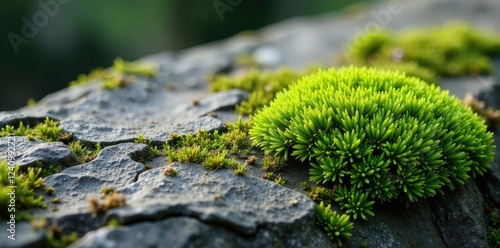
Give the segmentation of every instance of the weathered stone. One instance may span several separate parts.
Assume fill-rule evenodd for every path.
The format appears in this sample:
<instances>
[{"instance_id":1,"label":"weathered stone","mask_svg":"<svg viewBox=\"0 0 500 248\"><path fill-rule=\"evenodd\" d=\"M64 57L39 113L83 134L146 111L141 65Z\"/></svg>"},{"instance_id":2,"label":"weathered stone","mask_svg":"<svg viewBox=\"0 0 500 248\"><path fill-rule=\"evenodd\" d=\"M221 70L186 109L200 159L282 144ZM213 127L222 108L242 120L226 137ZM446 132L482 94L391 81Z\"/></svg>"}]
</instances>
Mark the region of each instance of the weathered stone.
<instances>
[{"instance_id":1,"label":"weathered stone","mask_svg":"<svg viewBox=\"0 0 500 248\"><path fill-rule=\"evenodd\" d=\"M88 163L66 169L59 173L50 176L44 179L47 187L55 187L55 192L50 196L44 193L39 193L44 196L47 209L36 209L36 215L40 217L45 217L51 223L56 223L68 233L77 232L80 236L105 224L101 218L92 218L88 203L89 198L99 196L101 188L105 186L118 188L136 181L139 174L145 170L144 164L133 161L148 156L148 147L142 144L124 143L122 144L106 147L100 152L97 158ZM57 197L61 201L58 203L54 203L49 200Z\"/></svg>"},{"instance_id":2,"label":"weathered stone","mask_svg":"<svg viewBox=\"0 0 500 248\"><path fill-rule=\"evenodd\" d=\"M268 247L330 247L324 240L320 233L313 233L308 237L309 241L305 243L301 240L297 240L295 235L301 236L298 230L290 230L290 239L283 241L270 230L260 229L250 238L243 237L221 226L209 224L201 222L196 219L187 217L173 217L164 220L152 221L146 221L135 224L113 228L105 227L89 233L71 247L77 248L82 248L86 247L91 248L118 247L128 248L143 247L151 247L158 246L173 248L193 248L204 247L208 248L225 247L259 247L263 248Z\"/></svg>"},{"instance_id":3,"label":"weathered stone","mask_svg":"<svg viewBox=\"0 0 500 248\"><path fill-rule=\"evenodd\" d=\"M389 12L388 2L380 3L356 14L334 13L312 18L308 17L298 18L269 26L250 36L241 36L177 52L166 52L145 57L141 61L157 65L158 73L152 78L135 77L124 87L113 90L105 90L96 82L65 89L47 96L34 106L15 111L0 113L0 126L16 125L20 122L33 126L48 117L59 120L64 131L73 133L74 138L88 144L102 143L108 145L133 141L140 134L157 146L169 141L171 132L183 134L204 129L210 131L221 129L224 123L234 120L239 116L228 111L247 97L247 93L238 90L216 93L207 93L207 74L233 72L235 56L248 52L266 69L285 65L301 69L314 62L328 66L335 65L334 58L342 57L348 43L355 35L380 26L395 30L410 26L428 25L455 19L457 15L480 27L495 30L500 29L500 3L495 0L479 0L474 2L445 0L441 1L424 0L419 1L398 1L399 11ZM106 147L95 161L68 169L45 179L47 185L57 188L53 196L45 196L48 208L35 211L36 215L46 217L50 223L56 222L67 232L75 231L84 236L74 247L134 247L145 246L188 247L329 247L329 239L314 226L314 205L305 195L260 179L261 166L249 166L246 177L238 177L228 170L212 172L192 164L173 164L180 171L176 177L166 177L160 172L165 165L162 157L151 162L154 169L145 172L145 166L133 160L147 155L147 146L127 143ZM371 247L486 247L486 231L483 218L483 194L492 211L500 209L500 166L496 161L486 175L478 180L480 193L472 180L466 185L437 198L423 199L408 206L397 201L375 205L375 216L367 221L355 221L352 239L347 243L351 248L366 244ZM500 110L494 79L489 77L443 79L442 87L460 98L470 89L489 105ZM116 186L127 198L128 206L108 211L105 215L92 216L86 204L89 197L98 195L102 186ZM288 179L287 187L297 189L302 181L308 181L308 164L286 167L281 175ZM22 238L17 247L28 247L41 239ZM120 220L122 227L102 227L111 219ZM500 136L495 134L496 154L500 153ZM56 204L49 202L52 197L58 197L62 203ZM500 64L498 58L494 66L500 72ZM63 149L62 144L51 144L54 148Z\"/></svg>"},{"instance_id":4,"label":"weathered stone","mask_svg":"<svg viewBox=\"0 0 500 248\"><path fill-rule=\"evenodd\" d=\"M435 202L435 207L433 210L436 217L436 223L443 238L443 243L448 247L489 247L487 239L487 231L484 219L484 202L483 197L476 184L473 180L469 180L467 184L447 193L445 197L441 196Z\"/></svg>"},{"instance_id":5,"label":"weathered stone","mask_svg":"<svg viewBox=\"0 0 500 248\"><path fill-rule=\"evenodd\" d=\"M236 176L231 170L223 170L209 173L202 165L173 163L169 166L178 170L178 174L174 176L165 176L162 172L163 168L151 169L141 174L136 182L119 189L128 199L127 206L111 210L106 213L105 222L116 218L121 224L132 225L128 233L143 228L161 227L173 221L159 221L164 219L169 220L184 216L188 216L197 220L195 226L217 226L222 227L207 231L210 235L202 235L198 241L211 247L217 247L215 240L224 240L229 245L248 244L244 247L274 246L270 244L282 244L286 247L320 247L329 247L329 240L314 225L315 204L306 196L268 181L257 178ZM101 235L107 236L117 232L123 234L124 229L114 231L107 229L93 233L89 233L82 245L86 243L98 247L105 245ZM115 240L116 245L129 247L126 240ZM199 231L187 229L178 232L193 235ZM194 244L181 242L183 247L194 247ZM156 221L145 224L133 225L145 220ZM170 237L168 242L174 243L180 241ZM229 236L234 239L228 240Z\"/></svg>"},{"instance_id":6,"label":"weathered stone","mask_svg":"<svg viewBox=\"0 0 500 248\"><path fill-rule=\"evenodd\" d=\"M2 220L1 224L0 224L3 235L0 236L0 247L7 248L33 248L44 247L45 243L45 232L42 230L34 230L30 224L26 222L20 222L16 223L14 228L15 233L12 233L6 229L11 229L7 221ZM13 235L11 237L15 239L15 240L8 238L9 235Z\"/></svg>"},{"instance_id":7,"label":"weathered stone","mask_svg":"<svg viewBox=\"0 0 500 248\"><path fill-rule=\"evenodd\" d=\"M490 202L494 206L490 206L497 210L500 210L500 164L496 158L492 163L490 168L485 175L482 180L479 181L479 185L485 196ZM483 101L487 108L491 108L494 110L500 110L500 101L498 97L500 93L500 82L497 78L494 84L489 87L490 88L485 88L478 93L477 96L478 100ZM491 128L495 131L493 139L496 146L495 150L495 154L500 154L500 139L499 126L497 125ZM500 60L496 60L496 66L500 68Z\"/></svg>"},{"instance_id":8,"label":"weathered stone","mask_svg":"<svg viewBox=\"0 0 500 248\"><path fill-rule=\"evenodd\" d=\"M78 163L75 155L66 145L61 142L44 142L40 140L29 140L25 137L21 136L12 136L0 138L0 158L2 159L7 158L8 152L13 152L15 161L21 168L22 170L26 170L27 167L35 167L39 162L44 167L56 166L67 167L75 165Z\"/></svg>"},{"instance_id":9,"label":"weathered stone","mask_svg":"<svg viewBox=\"0 0 500 248\"><path fill-rule=\"evenodd\" d=\"M404 203L395 201L380 205L376 205L374 209L375 217L371 218L367 221L360 220L355 222L355 227L352 233L352 238L349 242L349 247L359 247L364 243L371 247L444 247L440 235L433 222L432 217L432 210L429 203L423 199L418 202L414 203L407 207Z\"/></svg>"},{"instance_id":10,"label":"weathered stone","mask_svg":"<svg viewBox=\"0 0 500 248\"><path fill-rule=\"evenodd\" d=\"M87 201L90 197L99 195L100 191L103 186L109 186L118 188L136 181L139 174L145 170L144 164L134 161L142 157L146 157L148 153L148 149L146 145L129 143L125 143L107 147L100 152L96 159L88 163L72 167L50 176L44 179L47 186L55 188L55 193L50 197L58 197L61 203L53 204L47 198L46 201L49 209L52 206L58 208L57 215L70 214L80 211L88 212Z\"/></svg>"},{"instance_id":11,"label":"weathered stone","mask_svg":"<svg viewBox=\"0 0 500 248\"><path fill-rule=\"evenodd\" d=\"M105 90L98 88L93 92L81 92L79 97L71 97L75 101L71 102L58 94L50 96L43 100L41 104L34 107L23 109L16 113L0 113L0 123L11 124L16 124L20 121L32 123L42 120L44 116L48 116L59 121L64 131L73 134L73 138L81 141L86 144L94 144L99 143L107 145L133 141L140 134L156 145L160 145L169 139L171 133L183 134L200 130L212 131L223 128L223 123L216 118L204 116L215 111L232 109L240 102L248 97L246 92L239 90L234 90L212 94L197 92L170 92L163 88L152 91L148 88L149 82L138 80L134 84L115 90ZM49 105L45 103L53 101L60 102L60 105ZM199 99L199 104L193 106L192 99Z\"/></svg>"}]
</instances>

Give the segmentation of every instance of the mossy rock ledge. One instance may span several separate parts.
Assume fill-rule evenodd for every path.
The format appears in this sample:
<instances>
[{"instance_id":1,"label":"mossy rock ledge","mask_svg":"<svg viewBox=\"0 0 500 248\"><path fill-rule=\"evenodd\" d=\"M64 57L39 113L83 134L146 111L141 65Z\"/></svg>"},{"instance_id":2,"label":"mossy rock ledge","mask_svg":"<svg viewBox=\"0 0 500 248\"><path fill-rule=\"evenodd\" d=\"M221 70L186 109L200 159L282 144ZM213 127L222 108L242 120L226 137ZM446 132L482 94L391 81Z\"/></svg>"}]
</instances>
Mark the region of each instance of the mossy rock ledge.
<instances>
[{"instance_id":1,"label":"mossy rock ledge","mask_svg":"<svg viewBox=\"0 0 500 248\"><path fill-rule=\"evenodd\" d=\"M338 247L340 242L332 241L316 223L316 204L303 189L311 186L308 161L301 162L290 154L287 162L264 156L264 150L255 147L238 150L241 146L250 144L248 128L234 109L250 97L249 92L237 89L209 93L208 78L215 73L238 74L248 69L235 61L241 54L252 57L261 69L273 69L284 65L303 70L310 64L317 62L330 66L356 31L345 27L361 27L375 20L371 14L354 16L344 13L285 21L249 35L242 34L229 39L177 52L165 52L144 57L127 72L127 62L119 60L121 74L103 70L86 78L91 82L72 86L49 95L32 106L0 113L0 158L18 163L15 229L15 240L8 239L11 219L8 208L2 209L0 247L189 247ZM408 203L404 199L396 198L372 205L375 217L351 219L353 227L350 238L341 242L344 247L490 247L488 241L492 228L499 228L491 213L500 212L500 166L496 157L487 171L456 186L453 190L443 187L444 194L422 197ZM392 15L387 27L393 30L412 25L426 25L454 19L458 15L477 26L500 30L500 2L493 0L479 0L474 2L446 0L442 1L425 0L421 1L402 1L403 13ZM468 89L489 107L500 109L500 84L492 77L443 78L442 87L450 90L450 94L462 97ZM5 176L2 181L1 207L8 207L9 178ZM367 7L366 13L379 13L387 9L387 2ZM493 125L494 153L500 154L500 135ZM103 72L113 83L104 85L98 74ZM332 209L340 214L346 213L330 199L334 203ZM500 71L500 61L493 59L495 72ZM143 64L155 69L142 74ZM4 175L7 163L2 160L0 170Z\"/></svg>"}]
</instances>

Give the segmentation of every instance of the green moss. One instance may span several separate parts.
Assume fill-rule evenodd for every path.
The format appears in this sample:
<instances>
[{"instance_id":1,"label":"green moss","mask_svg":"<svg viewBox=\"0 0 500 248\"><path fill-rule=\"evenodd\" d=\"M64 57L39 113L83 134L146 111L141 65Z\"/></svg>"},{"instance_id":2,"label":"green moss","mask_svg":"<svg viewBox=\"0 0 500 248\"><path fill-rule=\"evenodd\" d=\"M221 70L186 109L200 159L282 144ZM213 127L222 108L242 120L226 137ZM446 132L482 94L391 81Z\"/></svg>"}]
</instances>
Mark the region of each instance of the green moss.
<instances>
[{"instance_id":1,"label":"green moss","mask_svg":"<svg viewBox=\"0 0 500 248\"><path fill-rule=\"evenodd\" d=\"M286 185L287 181L287 179L281 176L276 176L278 177L275 177L273 181L277 184L284 186Z\"/></svg>"},{"instance_id":2,"label":"green moss","mask_svg":"<svg viewBox=\"0 0 500 248\"><path fill-rule=\"evenodd\" d=\"M340 186L335 196L341 207L356 217L370 216L372 202L390 201L397 198L412 202L422 198L431 197L442 191L443 187L451 189L466 182L471 177L481 175L488 169L493 157L493 146L492 133L488 132L483 120L458 100L435 86L399 73L368 68L349 67L336 70L332 69L305 77L285 91L279 93L274 101L254 117L250 133L253 144L263 149L266 154L286 158L292 156L302 161L311 161L310 175L313 182L321 184L332 183ZM344 199L339 189L354 196ZM357 205L364 205L364 210L355 210Z\"/></svg>"},{"instance_id":3,"label":"green moss","mask_svg":"<svg viewBox=\"0 0 500 248\"><path fill-rule=\"evenodd\" d=\"M66 137L71 135L66 134L66 135L62 132L62 128L58 126L60 124L56 121L52 120L47 117L43 123L38 123L33 129L29 125L25 126L21 121L17 127L8 125L0 129L0 137L3 137L11 135L22 136L27 136L30 140L35 138L43 140L46 142L65 141L70 137Z\"/></svg>"},{"instance_id":4,"label":"green moss","mask_svg":"<svg viewBox=\"0 0 500 248\"><path fill-rule=\"evenodd\" d=\"M58 165L57 166L51 165L45 165L45 166L39 161L36 162L36 167L41 169L40 175L38 175L42 178L48 177L49 176L60 172L64 169L62 166Z\"/></svg>"},{"instance_id":5,"label":"green moss","mask_svg":"<svg viewBox=\"0 0 500 248\"><path fill-rule=\"evenodd\" d=\"M109 90L119 88L125 86L128 82L133 80L133 77L130 75L138 75L146 77L153 77L157 72L157 67L136 62L127 62L120 58L116 58L114 61L114 64L111 68L107 69L98 68L93 70L87 75L83 74L79 75L77 79L69 83L69 87L88 83L96 81L100 82L102 87Z\"/></svg>"},{"instance_id":6,"label":"green moss","mask_svg":"<svg viewBox=\"0 0 500 248\"><path fill-rule=\"evenodd\" d=\"M54 194L55 190L55 188L53 187L46 187L45 190L46 194L49 195L49 196Z\"/></svg>"},{"instance_id":7,"label":"green moss","mask_svg":"<svg viewBox=\"0 0 500 248\"><path fill-rule=\"evenodd\" d=\"M234 171L235 173L235 175L242 176L244 176L246 173L247 169L247 165L246 163L244 164L238 164Z\"/></svg>"},{"instance_id":8,"label":"green moss","mask_svg":"<svg viewBox=\"0 0 500 248\"><path fill-rule=\"evenodd\" d=\"M215 131L210 133L204 130L199 131L195 134L189 133L184 136L181 136L175 133L171 134L171 143L166 143L163 148L163 153L167 158L167 162L196 163L200 163L208 169L215 170L224 168L237 170L234 173L241 174L245 174L246 167L231 156L247 157L250 152L251 145L250 138L248 134L249 126L248 122L244 122L241 117L236 122L227 124L227 130L223 132Z\"/></svg>"},{"instance_id":9,"label":"green moss","mask_svg":"<svg viewBox=\"0 0 500 248\"><path fill-rule=\"evenodd\" d=\"M163 171L163 175L168 176L176 176L178 174L178 170L174 168L170 167L168 167Z\"/></svg>"},{"instance_id":10,"label":"green moss","mask_svg":"<svg viewBox=\"0 0 500 248\"><path fill-rule=\"evenodd\" d=\"M78 140L79 141L74 141L72 142L68 145L70 149L76 156L79 163L85 163L89 162L93 160L97 157L101 150L102 149L100 143L96 144L95 151L84 145Z\"/></svg>"},{"instance_id":11,"label":"green moss","mask_svg":"<svg viewBox=\"0 0 500 248\"><path fill-rule=\"evenodd\" d=\"M28 168L27 173L21 173L19 170L19 166L9 166L7 161L0 161L0 208L6 210L14 206L9 206L11 203L11 198L9 194L14 192L15 206L15 212L10 212L6 211L2 212L2 217L8 219L10 214L16 214L16 220L21 214L21 213L32 208L45 208L46 206L41 196L37 197L34 193L34 189L40 189L45 187L43 180L40 176L41 170L40 168ZM16 188L9 187L11 186L16 186Z\"/></svg>"},{"instance_id":12,"label":"green moss","mask_svg":"<svg viewBox=\"0 0 500 248\"><path fill-rule=\"evenodd\" d=\"M491 215L490 223L488 227L488 240L491 248L492 247L496 247L494 248L500 247L500 219L498 216L497 212L492 212Z\"/></svg>"},{"instance_id":13,"label":"green moss","mask_svg":"<svg viewBox=\"0 0 500 248\"><path fill-rule=\"evenodd\" d=\"M103 186L100 191L100 193L101 193L105 195L110 195L116 193L117 193L117 189L115 187L111 186Z\"/></svg>"},{"instance_id":14,"label":"green moss","mask_svg":"<svg viewBox=\"0 0 500 248\"><path fill-rule=\"evenodd\" d=\"M157 70L156 66L153 66L142 63L136 62L129 62L125 61L121 58L116 58L114 61L113 69L118 72L125 74L139 75L147 77L152 77L157 74Z\"/></svg>"},{"instance_id":15,"label":"green moss","mask_svg":"<svg viewBox=\"0 0 500 248\"><path fill-rule=\"evenodd\" d=\"M238 54L234 59L234 64L239 67L258 67L259 65L259 63L255 60L254 56L250 53L240 53L242 54Z\"/></svg>"},{"instance_id":16,"label":"green moss","mask_svg":"<svg viewBox=\"0 0 500 248\"><path fill-rule=\"evenodd\" d=\"M254 113L272 100L277 93L296 81L302 76L317 70L317 68L312 68L304 72L300 73L288 68L281 68L274 72L266 71L262 72L256 69L252 69L242 75L239 74L231 76L223 75L217 75L209 77L210 87L210 91L220 91L232 89L242 89L250 92L249 99L244 101L237 106L236 110L238 113L246 115Z\"/></svg>"},{"instance_id":17,"label":"green moss","mask_svg":"<svg viewBox=\"0 0 500 248\"><path fill-rule=\"evenodd\" d=\"M168 150L169 148L166 149L169 151L166 151L168 163L169 162L194 163L202 163L208 156L208 150L198 145L195 145L191 146L183 146L181 147L177 150Z\"/></svg>"},{"instance_id":18,"label":"green moss","mask_svg":"<svg viewBox=\"0 0 500 248\"><path fill-rule=\"evenodd\" d=\"M148 156L142 159L145 160L150 160L156 157L162 156L161 155L161 153L158 147L153 145L149 139L149 141L145 138L143 134L138 134L137 138L134 141L134 143L139 144L147 144L148 146Z\"/></svg>"},{"instance_id":19,"label":"green moss","mask_svg":"<svg viewBox=\"0 0 500 248\"><path fill-rule=\"evenodd\" d=\"M262 169L265 171L268 171L275 172L279 171L286 166L285 161L284 159L280 157L270 156L264 156L263 161L263 165Z\"/></svg>"},{"instance_id":20,"label":"green moss","mask_svg":"<svg viewBox=\"0 0 500 248\"><path fill-rule=\"evenodd\" d=\"M79 239L78 235L75 231L70 234L63 233L63 229L55 224L53 224L48 230L46 236L47 234L47 240L46 238L47 246L47 247L58 248L62 248L67 247L71 244L75 242Z\"/></svg>"},{"instance_id":21,"label":"green moss","mask_svg":"<svg viewBox=\"0 0 500 248\"><path fill-rule=\"evenodd\" d=\"M331 209L331 205L325 206L322 201L316 208L316 222L319 227L324 231L331 240L341 246L343 245L343 243L351 238L351 231L353 227L353 223L349 222L349 216L344 214L341 215Z\"/></svg>"},{"instance_id":22,"label":"green moss","mask_svg":"<svg viewBox=\"0 0 500 248\"><path fill-rule=\"evenodd\" d=\"M107 226L112 227L116 227L121 225L120 221L116 218L113 218L109 220L107 224Z\"/></svg>"},{"instance_id":23,"label":"green moss","mask_svg":"<svg viewBox=\"0 0 500 248\"><path fill-rule=\"evenodd\" d=\"M331 203L333 198L332 195L332 190L329 189L325 187L319 186L313 186L307 194L312 200L318 203L323 202L327 203L327 204ZM307 182L306 185L307 187Z\"/></svg>"},{"instance_id":24,"label":"green moss","mask_svg":"<svg viewBox=\"0 0 500 248\"><path fill-rule=\"evenodd\" d=\"M381 30L357 36L348 47L347 60L350 64L375 66L384 69L396 69L409 75L418 77L427 82L431 83L435 82L434 75L449 76L491 74L493 69L489 56L500 54L500 35L489 32L487 33L462 22L451 22L444 25L409 29L396 34L386 30Z\"/></svg>"},{"instance_id":25,"label":"green moss","mask_svg":"<svg viewBox=\"0 0 500 248\"><path fill-rule=\"evenodd\" d=\"M240 163L234 159L232 158L228 158L227 153L226 151L221 151L223 152L211 153L206 157L202 163L202 165L208 169L212 170L223 169L223 168L230 169L235 169L239 167Z\"/></svg>"},{"instance_id":26,"label":"green moss","mask_svg":"<svg viewBox=\"0 0 500 248\"><path fill-rule=\"evenodd\" d=\"M309 184L307 183L309 182L303 181L301 182L300 183L300 188L305 191L309 190L310 188Z\"/></svg>"},{"instance_id":27,"label":"green moss","mask_svg":"<svg viewBox=\"0 0 500 248\"><path fill-rule=\"evenodd\" d=\"M138 134L137 138L134 141L134 143L139 144L147 144L147 140L145 138L143 134Z\"/></svg>"}]
</instances>

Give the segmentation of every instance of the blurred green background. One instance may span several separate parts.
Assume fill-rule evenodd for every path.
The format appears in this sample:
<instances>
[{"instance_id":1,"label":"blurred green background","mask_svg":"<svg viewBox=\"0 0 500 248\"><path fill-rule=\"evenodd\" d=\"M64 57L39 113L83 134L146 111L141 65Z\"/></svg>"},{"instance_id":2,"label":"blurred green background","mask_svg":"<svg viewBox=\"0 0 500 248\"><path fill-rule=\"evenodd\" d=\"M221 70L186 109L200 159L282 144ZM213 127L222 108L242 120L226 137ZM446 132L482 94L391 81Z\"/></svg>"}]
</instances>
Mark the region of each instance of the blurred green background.
<instances>
[{"instance_id":1,"label":"blurred green background","mask_svg":"<svg viewBox=\"0 0 500 248\"><path fill-rule=\"evenodd\" d=\"M231 11L225 12L223 22L214 7L214 2L229 4L239 0L144 0L140 1L124 0L109 0L105 1L91 0L41 0L37 1L2 1L0 9L0 30L3 37L0 48L0 111L16 109L26 105L27 99L32 98L38 101L44 96L67 86L70 81L76 78L78 74L87 73L93 68L110 66L114 58L119 56L127 60L134 60L143 56L167 50L178 50L231 36L245 30L254 30L294 16L314 15L342 8L359 0L244 0ZM22 36L26 20L40 26L35 34L17 45L17 54L11 43L21 40L12 40L13 34ZM48 8L48 12L40 3L45 3Z\"/></svg>"}]
</instances>

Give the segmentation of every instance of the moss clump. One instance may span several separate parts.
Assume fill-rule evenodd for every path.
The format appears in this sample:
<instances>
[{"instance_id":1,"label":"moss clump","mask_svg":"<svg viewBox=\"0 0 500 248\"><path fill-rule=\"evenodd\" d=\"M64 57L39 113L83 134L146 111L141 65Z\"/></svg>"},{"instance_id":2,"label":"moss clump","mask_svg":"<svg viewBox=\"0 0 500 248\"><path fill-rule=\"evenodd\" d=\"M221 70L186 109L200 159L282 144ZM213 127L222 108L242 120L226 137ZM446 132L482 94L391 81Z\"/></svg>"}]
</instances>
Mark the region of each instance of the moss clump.
<instances>
[{"instance_id":1,"label":"moss clump","mask_svg":"<svg viewBox=\"0 0 500 248\"><path fill-rule=\"evenodd\" d=\"M264 156L263 161L263 165L262 169L265 171L277 172L278 171L282 170L285 166L285 160L280 157L268 156Z\"/></svg>"},{"instance_id":2,"label":"moss clump","mask_svg":"<svg viewBox=\"0 0 500 248\"><path fill-rule=\"evenodd\" d=\"M78 234L75 232L70 233L72 234L67 234L63 232L64 230L56 224L53 224L53 225L49 227L46 234L47 236L46 242L47 247L61 248L66 247L75 242L79 239Z\"/></svg>"},{"instance_id":3,"label":"moss clump","mask_svg":"<svg viewBox=\"0 0 500 248\"><path fill-rule=\"evenodd\" d=\"M228 124L227 131L222 133L215 131L212 133L202 130L195 134L190 133L184 136L180 136L176 134L171 134L172 144L166 143L162 151L166 157L168 162L195 163L199 163L211 170L215 170L225 168L239 170L235 173L245 174L246 168L239 162L229 155L242 157L251 153L250 147L251 145L250 139L248 134L249 124L243 121L241 116L238 121Z\"/></svg>"},{"instance_id":4,"label":"moss clump","mask_svg":"<svg viewBox=\"0 0 500 248\"><path fill-rule=\"evenodd\" d=\"M247 115L255 112L267 104L274 98L277 93L296 81L302 76L317 70L317 68L312 68L302 73L300 73L288 68L281 68L274 72L266 71L262 72L256 69L252 69L245 73L231 76L223 75L217 75L209 77L210 87L210 91L219 91L233 89L242 89L250 92L249 99L242 102L236 107L236 111L241 114Z\"/></svg>"},{"instance_id":5,"label":"moss clump","mask_svg":"<svg viewBox=\"0 0 500 248\"><path fill-rule=\"evenodd\" d=\"M312 200L318 203L323 202L329 204L331 203L333 199L332 195L333 191L325 187L319 186L313 186L307 194ZM304 188L303 186L304 191L308 187L307 182Z\"/></svg>"},{"instance_id":6,"label":"moss clump","mask_svg":"<svg viewBox=\"0 0 500 248\"><path fill-rule=\"evenodd\" d=\"M498 216L497 212L492 212L491 214L491 218L490 223L488 227L488 240L491 248L492 247L500 247L500 219Z\"/></svg>"},{"instance_id":7,"label":"moss clump","mask_svg":"<svg viewBox=\"0 0 500 248\"><path fill-rule=\"evenodd\" d=\"M462 186L468 178L484 174L493 158L493 146L492 133L487 131L483 120L454 97L434 86L417 79L395 72L364 68L349 67L337 70L331 69L303 78L287 90L279 93L274 101L253 118L253 126L250 132L253 144L262 148L266 154L280 156L286 159L292 156L302 161L311 161L310 178L313 182L323 184L332 183L340 186L335 197L341 207L352 213L353 217L370 215L372 201L384 202L399 198L413 203L420 198L431 197L442 191L443 185L452 190L457 184ZM364 205L365 209L356 208L360 204Z\"/></svg>"},{"instance_id":8,"label":"moss clump","mask_svg":"<svg viewBox=\"0 0 500 248\"><path fill-rule=\"evenodd\" d=\"M459 22L452 22L443 25L405 30L398 35L386 30L381 30L369 33L356 37L353 42L349 45L347 53L347 60L351 63L359 65L367 65L379 67L385 69L397 69L410 75L416 76L428 82L434 81L432 75L449 76L492 74L492 66L489 56L500 53L500 35L484 32L465 23Z\"/></svg>"},{"instance_id":9,"label":"moss clump","mask_svg":"<svg viewBox=\"0 0 500 248\"><path fill-rule=\"evenodd\" d=\"M58 126L60 124L56 121L52 120L47 117L43 123L39 123L33 129L29 125L25 126L21 121L17 127L8 125L0 129L0 137L3 137L11 135L22 136L27 136L29 140L37 138L46 141L44 142L67 141L71 135L65 134L62 132L62 128Z\"/></svg>"},{"instance_id":10,"label":"moss clump","mask_svg":"<svg viewBox=\"0 0 500 248\"><path fill-rule=\"evenodd\" d=\"M238 164L235 169L235 171L234 169L235 175L242 176L244 176L246 174L247 168L247 163L243 164Z\"/></svg>"},{"instance_id":11,"label":"moss clump","mask_svg":"<svg viewBox=\"0 0 500 248\"><path fill-rule=\"evenodd\" d=\"M55 166L53 165L48 165L44 166L40 161L37 161L36 164L36 168L40 168L41 170L39 176L39 177L44 178L57 173L61 172L64 168L60 165Z\"/></svg>"},{"instance_id":12,"label":"moss clump","mask_svg":"<svg viewBox=\"0 0 500 248\"><path fill-rule=\"evenodd\" d=\"M93 150L84 145L78 140L79 141L74 141L72 142L68 145L70 149L76 156L79 163L85 163L89 162L93 160L97 157L100 152L102 148L99 142L96 146L94 151Z\"/></svg>"},{"instance_id":13,"label":"moss clump","mask_svg":"<svg viewBox=\"0 0 500 248\"><path fill-rule=\"evenodd\" d=\"M343 241L349 240L351 237L351 231L353 227L353 223L349 222L350 216L343 214L341 215L331 209L331 205L325 206L322 201L316 208L316 220L317 224L327 235L332 241L337 243L339 246L343 246Z\"/></svg>"},{"instance_id":14,"label":"moss clump","mask_svg":"<svg viewBox=\"0 0 500 248\"><path fill-rule=\"evenodd\" d=\"M233 158L229 158L226 151L222 151L224 152L217 152L206 157L202 164L205 168L207 168L211 170L224 169L222 168L231 169L235 169L239 167L240 163Z\"/></svg>"},{"instance_id":15,"label":"moss clump","mask_svg":"<svg viewBox=\"0 0 500 248\"><path fill-rule=\"evenodd\" d=\"M92 213L93 217L98 215L106 212L111 209L116 208L122 207L126 205L126 197L124 194L113 191L112 193L106 193L102 202L96 197L92 197L88 200L88 204L89 208Z\"/></svg>"},{"instance_id":16,"label":"moss clump","mask_svg":"<svg viewBox=\"0 0 500 248\"><path fill-rule=\"evenodd\" d=\"M45 187L43 180L40 176L41 170L40 168L28 168L27 173L21 173L19 170L19 166L9 166L7 161L0 161L0 208L5 210L1 216L6 219L10 218L10 214L15 214L17 219L22 216L19 212L20 211L28 210L32 208L45 208L46 206L42 196L36 197L34 193L34 189L40 189ZM6 211L14 206L9 206L11 203L11 194L14 191L15 207L15 213ZM10 187L11 186L16 186L16 188Z\"/></svg>"},{"instance_id":17,"label":"moss clump","mask_svg":"<svg viewBox=\"0 0 500 248\"><path fill-rule=\"evenodd\" d=\"M98 68L93 70L87 75L83 74L79 75L77 79L69 83L70 87L95 81L99 81L102 87L109 90L119 88L125 86L129 81L133 80L133 75L138 75L146 77L152 77L156 74L157 70L156 66L148 65L136 62L129 62L125 61L121 58L116 58L112 67L108 69Z\"/></svg>"},{"instance_id":18,"label":"moss clump","mask_svg":"<svg viewBox=\"0 0 500 248\"><path fill-rule=\"evenodd\" d=\"M139 144L147 144L148 148L148 156L147 156L141 160L150 160L161 155L161 153L158 148L158 147L153 145L150 139L149 142L144 136L143 134L138 134L137 138L135 140L134 138L134 143Z\"/></svg>"},{"instance_id":19,"label":"moss clump","mask_svg":"<svg viewBox=\"0 0 500 248\"><path fill-rule=\"evenodd\" d=\"M178 170L174 168L170 167L167 167L167 168L163 170L163 175L168 176L176 176L178 174Z\"/></svg>"}]
</instances>

